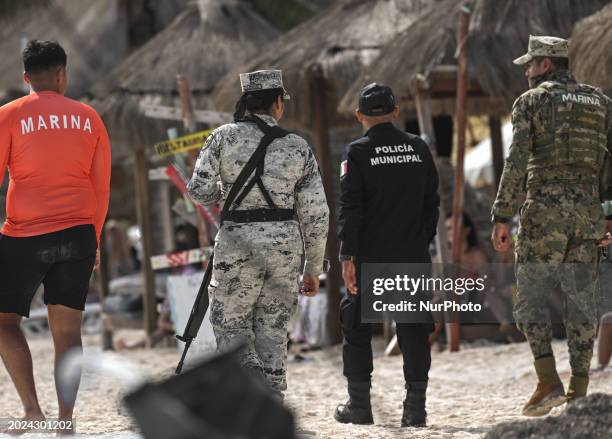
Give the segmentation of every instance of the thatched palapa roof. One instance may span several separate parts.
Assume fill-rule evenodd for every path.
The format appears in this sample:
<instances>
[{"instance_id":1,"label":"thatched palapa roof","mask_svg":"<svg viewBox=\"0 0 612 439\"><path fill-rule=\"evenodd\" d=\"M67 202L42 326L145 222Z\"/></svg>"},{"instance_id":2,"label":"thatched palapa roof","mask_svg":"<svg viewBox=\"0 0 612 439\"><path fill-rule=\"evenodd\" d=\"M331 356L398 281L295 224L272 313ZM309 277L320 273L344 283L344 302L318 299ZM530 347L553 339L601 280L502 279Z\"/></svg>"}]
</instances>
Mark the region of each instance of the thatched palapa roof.
<instances>
[{"instance_id":1,"label":"thatched palapa roof","mask_svg":"<svg viewBox=\"0 0 612 439\"><path fill-rule=\"evenodd\" d=\"M33 6L20 8L0 21L0 52L4 55L0 62L0 87L6 101L27 93L22 78L23 68L21 60L21 52L25 43L32 39L58 40L64 47L68 55L69 86L67 93L73 97L78 97L97 79L111 68L127 53L128 47L126 21L120 13L120 1L116 0L51 0L37 3Z\"/></svg>"},{"instance_id":2,"label":"thatched palapa roof","mask_svg":"<svg viewBox=\"0 0 612 439\"><path fill-rule=\"evenodd\" d=\"M196 109L206 109L208 105L208 95L220 78L232 68L244 61L271 40L277 36L277 31L255 13L245 4L236 0L200 0L200 3L191 3L170 25L124 61L91 90L92 103L100 112L107 125L113 146L114 159L119 159L133 148L148 148L156 142L166 139L166 127L181 125L176 122L166 122L145 117L140 112L140 102L146 102L179 107L176 78L179 73L189 78Z\"/></svg>"},{"instance_id":3,"label":"thatched palapa roof","mask_svg":"<svg viewBox=\"0 0 612 439\"><path fill-rule=\"evenodd\" d=\"M378 55L381 49L412 23L426 10L436 5L440 0L340 0L306 22L295 28L264 49L262 54L246 63L226 76L215 91L213 98L215 109L230 111L240 94L238 73L262 69L275 68L283 70L284 83L292 98L282 122L291 129L310 130L313 111L311 87L309 81L314 70L319 69L327 85L328 112L331 126L343 124L347 119L336 113L337 103L344 93L361 73Z\"/></svg>"},{"instance_id":4,"label":"thatched palapa roof","mask_svg":"<svg viewBox=\"0 0 612 439\"><path fill-rule=\"evenodd\" d=\"M96 82L126 57L130 48L130 29L128 14L135 14L136 2L130 3L123 0L32 0L26 2L18 2L13 0L14 4L4 6L5 14L0 22L0 51L4 56L0 61L0 100L8 101L27 93L27 88L23 85L22 72L21 52L26 42L31 39L58 40L68 54L68 75L69 81L67 95L74 98L80 97ZM176 16L187 0L156 0L148 5L145 11L141 11L156 29L162 28Z\"/></svg>"},{"instance_id":5,"label":"thatched palapa roof","mask_svg":"<svg viewBox=\"0 0 612 439\"><path fill-rule=\"evenodd\" d=\"M568 38L576 21L593 13L609 2L605 0L505 0L473 0L471 4L471 12L468 42L468 71L470 80L468 90L468 111L473 114L508 113L513 100L528 88L523 69L512 64L512 60L526 52L529 35L549 35ZM412 81L417 74L422 74L428 79L432 95L432 113L437 114L453 114L455 106L456 82L456 63L455 54L457 47L458 11L464 2L457 0L445 0L404 31L401 36L390 43L362 77L354 83L340 104L340 110L346 112L355 108L359 90L365 83L376 81L390 85L403 100L408 100L402 107L410 113L414 111Z\"/></svg>"},{"instance_id":6,"label":"thatched palapa roof","mask_svg":"<svg viewBox=\"0 0 612 439\"><path fill-rule=\"evenodd\" d=\"M578 81L586 83L603 88L608 95L612 97L612 3L599 12L581 20L576 24L572 35L570 47L570 60Z\"/></svg>"}]
</instances>

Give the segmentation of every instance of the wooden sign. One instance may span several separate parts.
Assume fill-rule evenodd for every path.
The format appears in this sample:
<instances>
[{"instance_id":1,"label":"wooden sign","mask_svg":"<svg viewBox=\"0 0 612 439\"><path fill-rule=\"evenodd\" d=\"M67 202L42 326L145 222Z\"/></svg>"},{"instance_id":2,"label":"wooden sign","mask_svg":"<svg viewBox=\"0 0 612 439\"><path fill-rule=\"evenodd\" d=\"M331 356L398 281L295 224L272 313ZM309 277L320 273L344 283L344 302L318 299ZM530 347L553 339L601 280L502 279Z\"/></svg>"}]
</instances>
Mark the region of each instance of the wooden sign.
<instances>
[{"instance_id":1,"label":"wooden sign","mask_svg":"<svg viewBox=\"0 0 612 439\"><path fill-rule=\"evenodd\" d=\"M162 166L162 167L153 168L148 170L148 176L150 181L166 181L170 179L166 173L166 166Z\"/></svg>"},{"instance_id":2,"label":"wooden sign","mask_svg":"<svg viewBox=\"0 0 612 439\"><path fill-rule=\"evenodd\" d=\"M140 110L144 115L155 119L178 120L183 120L184 116L181 108L166 106L147 104L140 104ZM233 122L233 115L229 113L219 112L207 110L196 110L192 113L196 122L205 123L211 125L220 125Z\"/></svg>"},{"instance_id":3,"label":"wooden sign","mask_svg":"<svg viewBox=\"0 0 612 439\"><path fill-rule=\"evenodd\" d=\"M212 247L206 248L198 248L190 250L174 252L160 255L152 256L151 259L151 265L153 270L158 270L173 267L178 267L201 262L206 261L212 252Z\"/></svg>"}]
</instances>

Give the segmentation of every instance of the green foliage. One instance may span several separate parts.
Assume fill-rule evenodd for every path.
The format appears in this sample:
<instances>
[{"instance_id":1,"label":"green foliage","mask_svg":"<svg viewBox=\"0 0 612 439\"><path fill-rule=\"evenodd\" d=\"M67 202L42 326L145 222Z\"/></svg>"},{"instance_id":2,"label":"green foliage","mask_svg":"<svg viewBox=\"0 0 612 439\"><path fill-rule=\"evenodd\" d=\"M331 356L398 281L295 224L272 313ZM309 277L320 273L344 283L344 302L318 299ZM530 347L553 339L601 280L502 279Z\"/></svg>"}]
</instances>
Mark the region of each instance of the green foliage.
<instances>
[{"instance_id":1,"label":"green foliage","mask_svg":"<svg viewBox=\"0 0 612 439\"><path fill-rule=\"evenodd\" d=\"M315 12L300 2L295 0L246 0L253 8L257 12L277 28L282 31L286 31L294 27L313 16Z\"/></svg>"}]
</instances>

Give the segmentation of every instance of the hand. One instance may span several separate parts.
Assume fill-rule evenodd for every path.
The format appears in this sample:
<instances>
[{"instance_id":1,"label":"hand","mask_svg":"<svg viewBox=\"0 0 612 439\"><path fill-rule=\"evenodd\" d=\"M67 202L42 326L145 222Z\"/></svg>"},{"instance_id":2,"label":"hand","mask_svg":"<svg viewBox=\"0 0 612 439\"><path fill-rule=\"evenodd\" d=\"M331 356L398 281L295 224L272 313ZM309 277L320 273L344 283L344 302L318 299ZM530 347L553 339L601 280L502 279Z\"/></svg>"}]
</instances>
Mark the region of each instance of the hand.
<instances>
[{"instance_id":1,"label":"hand","mask_svg":"<svg viewBox=\"0 0 612 439\"><path fill-rule=\"evenodd\" d=\"M612 244L612 235L608 230L604 236L603 238L597 241L597 245L600 247L604 247L610 245L608 244Z\"/></svg>"},{"instance_id":2,"label":"hand","mask_svg":"<svg viewBox=\"0 0 612 439\"><path fill-rule=\"evenodd\" d=\"M318 293L319 289L319 280L318 276L313 276L307 273L303 274L302 286L299 291L304 295L310 297L314 296Z\"/></svg>"},{"instance_id":3,"label":"hand","mask_svg":"<svg viewBox=\"0 0 612 439\"><path fill-rule=\"evenodd\" d=\"M491 239L494 249L499 252L504 252L508 251L511 247L512 241L510 231L510 226L508 223L504 223L496 222L493 228Z\"/></svg>"},{"instance_id":4,"label":"hand","mask_svg":"<svg viewBox=\"0 0 612 439\"><path fill-rule=\"evenodd\" d=\"M347 289L350 293L354 295L358 293L356 281L356 270L355 265L353 261L347 260L349 261L342 261L342 274L345 285Z\"/></svg>"},{"instance_id":5,"label":"hand","mask_svg":"<svg viewBox=\"0 0 612 439\"><path fill-rule=\"evenodd\" d=\"M100 252L99 248L96 252L94 267L93 269L96 270L99 268L100 264Z\"/></svg>"}]
</instances>

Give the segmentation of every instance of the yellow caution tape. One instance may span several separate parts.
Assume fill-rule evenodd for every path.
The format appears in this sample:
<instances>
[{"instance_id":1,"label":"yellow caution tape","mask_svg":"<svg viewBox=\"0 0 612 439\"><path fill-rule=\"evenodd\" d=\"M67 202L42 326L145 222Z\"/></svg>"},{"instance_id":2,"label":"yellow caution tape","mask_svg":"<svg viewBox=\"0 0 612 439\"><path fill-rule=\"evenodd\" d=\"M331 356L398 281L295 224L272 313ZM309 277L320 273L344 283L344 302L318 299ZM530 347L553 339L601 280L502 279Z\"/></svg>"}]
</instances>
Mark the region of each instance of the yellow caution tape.
<instances>
[{"instance_id":1,"label":"yellow caution tape","mask_svg":"<svg viewBox=\"0 0 612 439\"><path fill-rule=\"evenodd\" d=\"M155 144L154 147L157 154L162 157L176 154L202 147L207 137L212 133L213 129L202 131L184 136L171 140L169 140Z\"/></svg>"}]
</instances>

